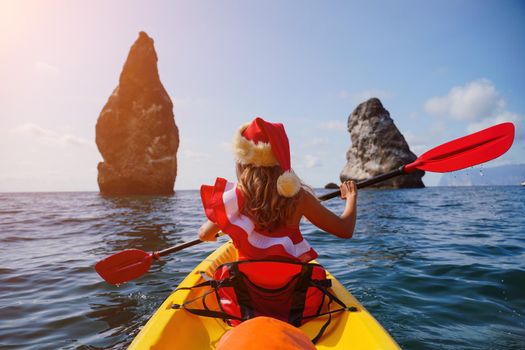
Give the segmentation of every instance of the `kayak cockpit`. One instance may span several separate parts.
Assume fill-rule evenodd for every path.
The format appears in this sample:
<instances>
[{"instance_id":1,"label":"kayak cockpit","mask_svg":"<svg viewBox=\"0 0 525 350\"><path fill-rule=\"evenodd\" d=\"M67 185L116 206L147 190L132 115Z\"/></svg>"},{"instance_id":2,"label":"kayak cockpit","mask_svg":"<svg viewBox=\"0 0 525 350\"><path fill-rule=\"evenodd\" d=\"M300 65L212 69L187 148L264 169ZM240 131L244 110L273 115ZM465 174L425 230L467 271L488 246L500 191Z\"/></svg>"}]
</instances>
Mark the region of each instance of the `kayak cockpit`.
<instances>
[{"instance_id":1,"label":"kayak cockpit","mask_svg":"<svg viewBox=\"0 0 525 350\"><path fill-rule=\"evenodd\" d=\"M207 292L206 288L195 288L184 290L177 290L170 295L135 338L128 349L214 349L222 336L231 328L222 319L197 316L183 309L173 307L194 299L198 300ZM396 343L374 318L367 311L328 271L327 276L332 282L331 292L348 306L356 309L352 312L344 311L332 315L332 321L317 344L317 349L399 349ZM200 263L182 282L179 287L191 287L204 282L205 276L210 277L221 264L237 260L237 252L232 243L228 242L219 248L207 258ZM300 329L313 339L325 323L328 316L322 316L302 324ZM211 309L219 308L215 298L207 298L207 307Z\"/></svg>"}]
</instances>

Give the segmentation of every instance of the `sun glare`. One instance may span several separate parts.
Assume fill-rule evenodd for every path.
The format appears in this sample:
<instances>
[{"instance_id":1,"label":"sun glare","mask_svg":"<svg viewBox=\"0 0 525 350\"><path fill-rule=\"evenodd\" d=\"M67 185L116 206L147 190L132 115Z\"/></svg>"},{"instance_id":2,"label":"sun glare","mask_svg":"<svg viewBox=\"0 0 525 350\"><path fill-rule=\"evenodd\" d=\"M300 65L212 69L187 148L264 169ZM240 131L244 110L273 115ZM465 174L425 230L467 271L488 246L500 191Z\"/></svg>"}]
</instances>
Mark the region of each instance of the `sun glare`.
<instances>
[{"instance_id":1,"label":"sun glare","mask_svg":"<svg viewBox=\"0 0 525 350\"><path fill-rule=\"evenodd\" d=\"M8 48L26 37L30 32L37 13L41 10L41 5L37 2L31 1L0 0L0 52L5 53Z\"/></svg>"}]
</instances>

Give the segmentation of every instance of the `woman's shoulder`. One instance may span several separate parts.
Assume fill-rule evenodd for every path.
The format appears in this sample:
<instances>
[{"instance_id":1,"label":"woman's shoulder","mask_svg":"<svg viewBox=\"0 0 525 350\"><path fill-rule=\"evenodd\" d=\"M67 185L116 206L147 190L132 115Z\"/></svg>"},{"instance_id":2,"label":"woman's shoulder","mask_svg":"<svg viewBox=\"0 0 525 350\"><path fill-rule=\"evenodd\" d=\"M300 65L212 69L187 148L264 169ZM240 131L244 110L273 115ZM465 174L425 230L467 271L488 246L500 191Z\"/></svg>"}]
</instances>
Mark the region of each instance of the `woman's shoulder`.
<instances>
[{"instance_id":1,"label":"woman's shoulder","mask_svg":"<svg viewBox=\"0 0 525 350\"><path fill-rule=\"evenodd\" d=\"M312 198L316 198L311 194L306 189L302 188L297 195L298 196L297 201L295 204L296 208L292 216L292 218L288 224L289 227L299 227L300 220L301 220L305 213L305 210Z\"/></svg>"},{"instance_id":2,"label":"woman's shoulder","mask_svg":"<svg viewBox=\"0 0 525 350\"><path fill-rule=\"evenodd\" d=\"M319 201L315 195L310 189L302 188L298 195L299 195L298 201L300 206L301 205L310 205L314 204L319 203Z\"/></svg>"},{"instance_id":3,"label":"woman's shoulder","mask_svg":"<svg viewBox=\"0 0 525 350\"><path fill-rule=\"evenodd\" d=\"M298 206L300 209L303 216L316 216L327 210L321 203L320 201L311 190L307 189L303 189L301 192Z\"/></svg>"}]
</instances>

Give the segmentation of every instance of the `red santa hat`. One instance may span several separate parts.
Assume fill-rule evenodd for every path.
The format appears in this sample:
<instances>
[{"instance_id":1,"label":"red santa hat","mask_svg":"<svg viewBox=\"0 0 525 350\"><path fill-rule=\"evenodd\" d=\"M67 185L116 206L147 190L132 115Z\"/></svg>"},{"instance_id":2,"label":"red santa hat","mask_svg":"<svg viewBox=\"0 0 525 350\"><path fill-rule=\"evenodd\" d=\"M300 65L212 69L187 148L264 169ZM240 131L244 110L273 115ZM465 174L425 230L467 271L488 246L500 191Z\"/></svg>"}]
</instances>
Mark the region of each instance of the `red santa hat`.
<instances>
[{"instance_id":1,"label":"red santa hat","mask_svg":"<svg viewBox=\"0 0 525 350\"><path fill-rule=\"evenodd\" d=\"M252 122L242 125L236 133L234 140L234 151L237 161L242 164L250 164L266 167L279 165L283 170L277 181L277 189L279 194L285 197L293 197L298 193L301 187L301 182L291 168L290 153L289 142L283 124L279 123L271 123L264 120L262 118L256 117Z\"/></svg>"}]
</instances>

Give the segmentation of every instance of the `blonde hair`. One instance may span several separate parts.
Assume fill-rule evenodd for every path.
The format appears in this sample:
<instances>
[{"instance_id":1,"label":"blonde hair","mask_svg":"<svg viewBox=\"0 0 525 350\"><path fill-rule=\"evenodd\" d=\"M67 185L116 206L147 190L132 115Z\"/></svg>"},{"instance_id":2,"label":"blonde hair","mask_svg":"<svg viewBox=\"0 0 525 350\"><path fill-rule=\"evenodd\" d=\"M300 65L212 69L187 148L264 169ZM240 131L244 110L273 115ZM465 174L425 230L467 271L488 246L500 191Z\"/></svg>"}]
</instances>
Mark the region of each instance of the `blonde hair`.
<instances>
[{"instance_id":1,"label":"blonde hair","mask_svg":"<svg viewBox=\"0 0 525 350\"><path fill-rule=\"evenodd\" d=\"M284 170L279 166L257 166L250 164L243 164L237 163L238 187L244 196L244 203L241 212L252 220L255 224L257 229L270 231L286 224L293 214L296 208L299 197L299 193L292 197L285 197L278 194L277 187L277 180Z\"/></svg>"}]
</instances>

